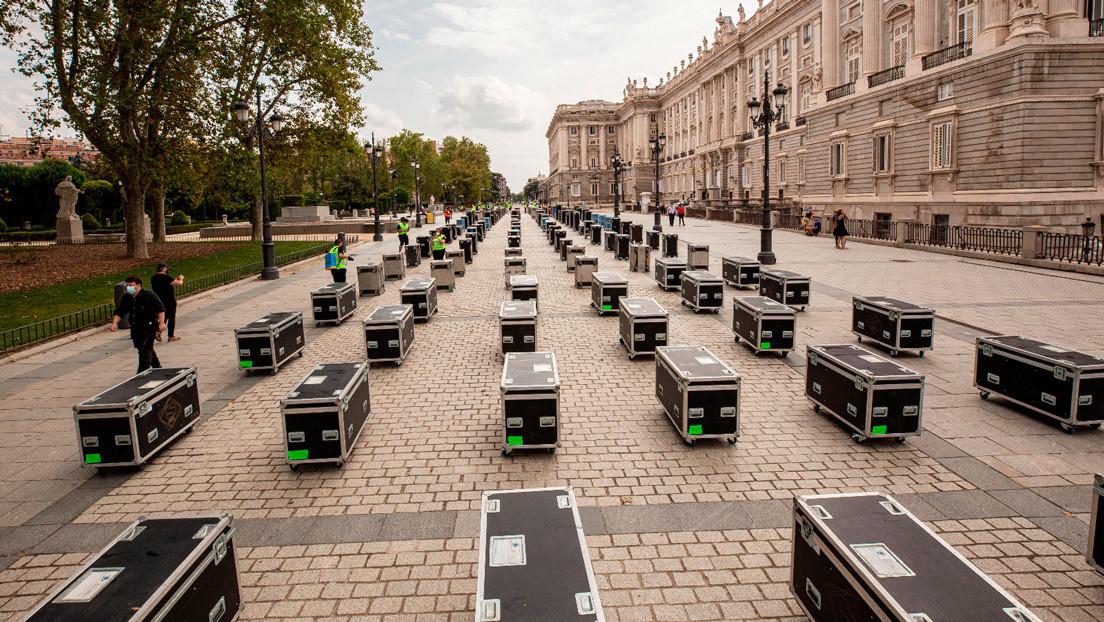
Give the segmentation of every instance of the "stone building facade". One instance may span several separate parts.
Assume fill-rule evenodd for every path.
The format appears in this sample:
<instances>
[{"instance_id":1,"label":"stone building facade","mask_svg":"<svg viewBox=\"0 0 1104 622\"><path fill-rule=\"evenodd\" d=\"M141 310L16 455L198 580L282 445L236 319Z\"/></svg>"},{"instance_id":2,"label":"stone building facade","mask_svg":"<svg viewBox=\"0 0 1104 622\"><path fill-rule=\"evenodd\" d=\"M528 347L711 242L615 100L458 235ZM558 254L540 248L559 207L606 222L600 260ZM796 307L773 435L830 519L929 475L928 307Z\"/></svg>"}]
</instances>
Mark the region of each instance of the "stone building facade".
<instances>
[{"instance_id":1,"label":"stone building facade","mask_svg":"<svg viewBox=\"0 0 1104 622\"><path fill-rule=\"evenodd\" d=\"M98 158L99 152L89 145L80 140L59 138L6 136L0 134L0 164L13 164L18 166L29 167L46 158L64 160L75 162L78 158L85 163L91 162Z\"/></svg>"},{"instance_id":2,"label":"stone building facade","mask_svg":"<svg viewBox=\"0 0 1104 622\"><path fill-rule=\"evenodd\" d=\"M587 101L558 107L547 130L551 173L542 185L548 201L610 205L613 191L609 159L615 148L632 165L623 178L623 198L631 204L654 190L655 166L649 142L657 132L667 138L659 160L660 200L689 199L696 206L714 209L759 206L763 190L763 132L751 126L746 101L781 83L788 87L783 118L771 131L770 193L785 208L824 211L843 206L853 218L905 220L938 224L1049 225L1072 229L1087 216L1104 221L1104 0L775 0L763 3L752 16L717 16L712 40L705 38L654 85L629 79L621 102Z\"/></svg>"}]
</instances>

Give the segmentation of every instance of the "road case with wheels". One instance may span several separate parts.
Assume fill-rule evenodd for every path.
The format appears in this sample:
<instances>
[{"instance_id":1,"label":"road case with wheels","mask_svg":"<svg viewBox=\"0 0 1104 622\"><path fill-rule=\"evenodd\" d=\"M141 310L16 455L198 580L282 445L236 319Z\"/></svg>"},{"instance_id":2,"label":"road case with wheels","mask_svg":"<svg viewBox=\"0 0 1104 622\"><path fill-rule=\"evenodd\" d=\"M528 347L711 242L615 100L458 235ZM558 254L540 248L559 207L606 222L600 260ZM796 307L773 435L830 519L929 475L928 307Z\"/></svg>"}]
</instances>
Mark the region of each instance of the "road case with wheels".
<instances>
[{"instance_id":1,"label":"road case with wheels","mask_svg":"<svg viewBox=\"0 0 1104 622\"><path fill-rule=\"evenodd\" d=\"M417 267L421 262L421 256L418 245L408 245L403 247L403 251L406 265L406 267Z\"/></svg>"},{"instance_id":2,"label":"road case with wheels","mask_svg":"<svg viewBox=\"0 0 1104 622\"><path fill-rule=\"evenodd\" d=\"M605 621L574 495L571 488L546 488L483 493L482 498L478 577L475 622L601 622Z\"/></svg>"},{"instance_id":3,"label":"road case with wheels","mask_svg":"<svg viewBox=\"0 0 1104 622\"><path fill-rule=\"evenodd\" d=\"M507 246L511 248L521 248L521 240L520 235L509 235L507 238Z\"/></svg>"},{"instance_id":4,"label":"road case with wheels","mask_svg":"<svg viewBox=\"0 0 1104 622\"><path fill-rule=\"evenodd\" d=\"M453 278L466 276L466 264L463 251L461 250L447 250L445 254L446 259L452 260Z\"/></svg>"},{"instance_id":5,"label":"road case with wheels","mask_svg":"<svg viewBox=\"0 0 1104 622\"><path fill-rule=\"evenodd\" d=\"M230 622L238 618L242 605L231 515L159 518L141 518L130 525L69 579L60 585L24 618L27 622L149 622L174 621Z\"/></svg>"},{"instance_id":6,"label":"road case with wheels","mask_svg":"<svg viewBox=\"0 0 1104 622\"><path fill-rule=\"evenodd\" d=\"M651 248L645 244L631 244L629 252L629 263L630 271L648 273L650 266L650 254Z\"/></svg>"},{"instance_id":7,"label":"road case with wheels","mask_svg":"<svg viewBox=\"0 0 1104 622\"><path fill-rule=\"evenodd\" d=\"M508 247L504 249L504 257L519 257L523 256L523 250L520 248L510 248Z\"/></svg>"},{"instance_id":8,"label":"road case with wheels","mask_svg":"<svg viewBox=\"0 0 1104 622\"><path fill-rule=\"evenodd\" d=\"M395 280L405 278L405 265L402 253L390 253L388 254L383 254L381 258L383 264L384 276L386 280Z\"/></svg>"},{"instance_id":9,"label":"road case with wheels","mask_svg":"<svg viewBox=\"0 0 1104 622\"><path fill-rule=\"evenodd\" d=\"M620 234L612 230L608 230L604 232L604 249L611 252L616 252L617 248L617 236Z\"/></svg>"},{"instance_id":10,"label":"road case with wheels","mask_svg":"<svg viewBox=\"0 0 1104 622\"><path fill-rule=\"evenodd\" d=\"M684 441L691 445L699 438L724 438L734 445L739 435L739 401L740 379L737 373L702 346L668 346L656 348L656 395L666 414Z\"/></svg>"},{"instance_id":11,"label":"road case with wheels","mask_svg":"<svg viewBox=\"0 0 1104 622\"><path fill-rule=\"evenodd\" d=\"M539 284L536 276L524 274L515 274L510 276L509 281L509 288L511 295L511 300L533 300L539 309Z\"/></svg>"},{"instance_id":12,"label":"road case with wheels","mask_svg":"<svg viewBox=\"0 0 1104 622\"><path fill-rule=\"evenodd\" d=\"M559 249L560 261L567 261L568 249L572 247L573 241L569 239L564 239L560 241Z\"/></svg>"},{"instance_id":13,"label":"road case with wheels","mask_svg":"<svg viewBox=\"0 0 1104 622\"><path fill-rule=\"evenodd\" d=\"M681 302L695 311L707 310L718 314L723 307L724 283L720 278L704 270L686 270L681 273Z\"/></svg>"},{"instance_id":14,"label":"road case with wheels","mask_svg":"<svg viewBox=\"0 0 1104 622\"><path fill-rule=\"evenodd\" d=\"M899 442L910 436L920 436L924 383L924 376L856 345L811 345L807 347L806 394L817 412L826 411L852 430L852 438L860 443L869 438L894 438Z\"/></svg>"},{"instance_id":15,"label":"road case with wheels","mask_svg":"<svg viewBox=\"0 0 1104 622\"><path fill-rule=\"evenodd\" d=\"M567 232L563 227L556 229L554 239L554 244L553 244L555 252L559 253L562 245L567 239Z\"/></svg>"},{"instance_id":16,"label":"road case with wheels","mask_svg":"<svg viewBox=\"0 0 1104 622\"><path fill-rule=\"evenodd\" d=\"M438 290L455 291L456 284L453 268L453 262L450 258L440 260L430 260L430 276L435 279Z\"/></svg>"},{"instance_id":17,"label":"road case with wheels","mask_svg":"<svg viewBox=\"0 0 1104 622\"><path fill-rule=\"evenodd\" d=\"M796 331L796 312L791 308L766 297L756 296L734 298L732 328L737 342L742 341L748 344L756 354L768 351L780 351L784 357L794 348Z\"/></svg>"},{"instance_id":18,"label":"road case with wheels","mask_svg":"<svg viewBox=\"0 0 1104 622\"><path fill-rule=\"evenodd\" d=\"M485 239L486 232L488 228L485 220L476 222L476 234L479 242L483 242Z\"/></svg>"},{"instance_id":19,"label":"road case with wheels","mask_svg":"<svg viewBox=\"0 0 1104 622\"><path fill-rule=\"evenodd\" d=\"M656 348L667 345L669 329L668 314L654 299L644 298L620 298L619 303L619 340L627 350L631 360L642 354L655 354Z\"/></svg>"},{"instance_id":20,"label":"road case with wheels","mask_svg":"<svg viewBox=\"0 0 1104 622\"><path fill-rule=\"evenodd\" d=\"M687 264L688 270L708 270L709 264L709 245L697 244L687 243Z\"/></svg>"},{"instance_id":21,"label":"road case with wheels","mask_svg":"<svg viewBox=\"0 0 1104 622\"><path fill-rule=\"evenodd\" d=\"M615 259L622 260L628 260L629 258L630 236L623 233L616 236L615 253Z\"/></svg>"},{"instance_id":22,"label":"road case with wheels","mask_svg":"<svg viewBox=\"0 0 1104 622\"><path fill-rule=\"evenodd\" d=\"M356 442L370 413L370 394L368 378L369 365L365 362L329 363L317 365L281 402L281 408L287 461L293 470L303 463L333 463L340 467L345 463L355 447Z\"/></svg>"},{"instance_id":23,"label":"road case with wheels","mask_svg":"<svg viewBox=\"0 0 1104 622\"><path fill-rule=\"evenodd\" d=\"M82 464L99 468L142 465L177 437L190 431L200 417L200 402L195 367L148 369L73 407Z\"/></svg>"},{"instance_id":24,"label":"road case with wheels","mask_svg":"<svg viewBox=\"0 0 1104 622\"><path fill-rule=\"evenodd\" d=\"M603 230L601 226L597 224L593 224L590 231L590 236L591 244L596 245L600 245L602 242L602 238Z\"/></svg>"},{"instance_id":25,"label":"road case with wheels","mask_svg":"<svg viewBox=\"0 0 1104 622\"><path fill-rule=\"evenodd\" d=\"M357 269L358 293L362 296L368 295L377 296L383 293L385 289L385 282L382 263L372 262L358 264Z\"/></svg>"},{"instance_id":26,"label":"road case with wheels","mask_svg":"<svg viewBox=\"0 0 1104 622\"><path fill-rule=\"evenodd\" d=\"M481 238L478 238L477 234L472 232L466 233L465 239L469 240L470 245L471 249L472 255L478 254L478 250L479 242L481 242ZM470 230L473 228L469 228L469 232Z\"/></svg>"},{"instance_id":27,"label":"road case with wheels","mask_svg":"<svg viewBox=\"0 0 1104 622\"><path fill-rule=\"evenodd\" d=\"M1058 420L1063 430L1071 434L1078 427L1099 427L1104 420L1104 359L1019 336L978 337L976 344L974 385L985 399L991 394L999 396L1042 415Z\"/></svg>"},{"instance_id":28,"label":"road case with wheels","mask_svg":"<svg viewBox=\"0 0 1104 622\"><path fill-rule=\"evenodd\" d=\"M647 242L649 247L653 250L659 251L660 247L661 233L660 231L653 230L647 232Z\"/></svg>"},{"instance_id":29,"label":"road case with wheels","mask_svg":"<svg viewBox=\"0 0 1104 622\"><path fill-rule=\"evenodd\" d=\"M404 282L400 289L400 299L402 304L413 306L415 322L419 320L428 322L438 310L437 293L437 286L435 278L415 277Z\"/></svg>"},{"instance_id":30,"label":"road case with wheels","mask_svg":"<svg viewBox=\"0 0 1104 622\"><path fill-rule=\"evenodd\" d=\"M239 367L245 370L247 375L255 371L268 371L273 374L291 358L302 353L305 343L302 312L275 312L266 315L242 327L235 329L235 335L238 352Z\"/></svg>"},{"instance_id":31,"label":"road case with wheels","mask_svg":"<svg viewBox=\"0 0 1104 622\"><path fill-rule=\"evenodd\" d=\"M357 297L356 286L350 283L332 283L311 292L311 300L313 312L313 319L316 326L326 323L339 324L355 312L357 305Z\"/></svg>"},{"instance_id":32,"label":"road case with wheels","mask_svg":"<svg viewBox=\"0 0 1104 622\"><path fill-rule=\"evenodd\" d=\"M804 310L810 301L811 282L809 278L790 271L780 270L761 270L760 275L759 293L796 309Z\"/></svg>"},{"instance_id":33,"label":"road case with wheels","mask_svg":"<svg viewBox=\"0 0 1104 622\"><path fill-rule=\"evenodd\" d=\"M597 271L598 257L579 256L575 258L575 287L580 288L584 286L591 286L593 279L593 274Z\"/></svg>"},{"instance_id":34,"label":"road case with wheels","mask_svg":"<svg viewBox=\"0 0 1104 622\"><path fill-rule=\"evenodd\" d=\"M853 300L852 323L852 332L857 335L861 343L863 336L889 349L891 356L895 356L901 351L913 351L923 356L925 350L933 349L934 310L895 299L880 296L862 297L855 296Z\"/></svg>"},{"instance_id":35,"label":"road case with wheels","mask_svg":"<svg viewBox=\"0 0 1104 622\"><path fill-rule=\"evenodd\" d=\"M410 304L378 306L363 322L368 363L392 362L400 366L412 347L415 337L413 308Z\"/></svg>"},{"instance_id":36,"label":"road case with wheels","mask_svg":"<svg viewBox=\"0 0 1104 622\"><path fill-rule=\"evenodd\" d=\"M678 234L662 234L662 253L663 257L678 257Z\"/></svg>"},{"instance_id":37,"label":"road case with wheels","mask_svg":"<svg viewBox=\"0 0 1104 622\"><path fill-rule=\"evenodd\" d=\"M499 320L500 326L500 352L504 354L512 352L532 352L536 351L537 329L537 313L536 302L531 300L522 301L503 301L500 306Z\"/></svg>"},{"instance_id":38,"label":"road case with wheels","mask_svg":"<svg viewBox=\"0 0 1104 622\"><path fill-rule=\"evenodd\" d=\"M560 386L555 355L550 352L511 352L505 354L501 385L503 416L503 436L502 453L507 456L515 449L546 449L552 453L559 444L559 398Z\"/></svg>"},{"instance_id":39,"label":"road case with wheels","mask_svg":"<svg viewBox=\"0 0 1104 622\"><path fill-rule=\"evenodd\" d=\"M464 237L458 240L458 244L460 249L463 254L464 264L471 264L473 260L472 243L470 238Z\"/></svg>"},{"instance_id":40,"label":"road case with wheels","mask_svg":"<svg viewBox=\"0 0 1104 622\"><path fill-rule=\"evenodd\" d=\"M631 243L635 243L644 244L644 225L640 224L630 224L630 233Z\"/></svg>"},{"instance_id":41,"label":"road case with wheels","mask_svg":"<svg viewBox=\"0 0 1104 622\"><path fill-rule=\"evenodd\" d=\"M585 250L582 246L572 246L567 248L566 267L567 272L575 272L576 260L584 254Z\"/></svg>"},{"instance_id":42,"label":"road case with wheels","mask_svg":"<svg viewBox=\"0 0 1104 622\"><path fill-rule=\"evenodd\" d=\"M431 257L430 236L417 236L416 239L417 246L420 252L420 257L423 259L428 259Z\"/></svg>"},{"instance_id":43,"label":"road case with wheels","mask_svg":"<svg viewBox=\"0 0 1104 622\"><path fill-rule=\"evenodd\" d=\"M618 312L620 298L628 296L628 282L621 274L610 272L597 272L592 275L592 305L599 315Z\"/></svg>"},{"instance_id":44,"label":"road case with wheels","mask_svg":"<svg viewBox=\"0 0 1104 622\"><path fill-rule=\"evenodd\" d=\"M1089 531L1089 539L1086 556L1089 563L1097 572L1104 573L1104 475L1097 473L1094 477L1092 490L1090 524Z\"/></svg>"},{"instance_id":45,"label":"road case with wheels","mask_svg":"<svg viewBox=\"0 0 1104 622\"><path fill-rule=\"evenodd\" d=\"M790 587L804 613L814 622L873 620L896 622L1039 622L1038 618L935 534L890 495L866 492L795 497Z\"/></svg>"},{"instance_id":46,"label":"road case with wheels","mask_svg":"<svg viewBox=\"0 0 1104 622\"><path fill-rule=\"evenodd\" d=\"M507 288L510 286L510 279L512 275L526 274L526 258L522 256L506 256L504 259L504 281Z\"/></svg>"},{"instance_id":47,"label":"road case with wheels","mask_svg":"<svg viewBox=\"0 0 1104 622\"><path fill-rule=\"evenodd\" d=\"M676 257L657 257L654 261L654 277L658 285L663 289L667 291L678 290L681 288L681 275L686 269L686 263Z\"/></svg>"},{"instance_id":48,"label":"road case with wheels","mask_svg":"<svg viewBox=\"0 0 1104 622\"><path fill-rule=\"evenodd\" d=\"M744 257L722 257L722 278L728 284L737 288L751 287L758 288L760 281L760 263L756 260Z\"/></svg>"}]
</instances>

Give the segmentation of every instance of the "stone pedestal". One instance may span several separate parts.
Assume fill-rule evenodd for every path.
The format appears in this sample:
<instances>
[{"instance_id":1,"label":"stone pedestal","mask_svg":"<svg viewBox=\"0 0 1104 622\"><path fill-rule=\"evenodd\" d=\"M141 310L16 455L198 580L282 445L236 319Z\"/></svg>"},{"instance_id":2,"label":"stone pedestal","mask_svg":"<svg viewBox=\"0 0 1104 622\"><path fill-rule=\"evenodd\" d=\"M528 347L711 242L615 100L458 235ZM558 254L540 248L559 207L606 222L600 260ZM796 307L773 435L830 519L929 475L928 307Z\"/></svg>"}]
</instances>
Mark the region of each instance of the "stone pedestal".
<instances>
[{"instance_id":1,"label":"stone pedestal","mask_svg":"<svg viewBox=\"0 0 1104 622\"><path fill-rule=\"evenodd\" d=\"M57 234L56 243L61 244L65 244L82 243L84 239L83 224L79 217L75 216L62 217L56 219L56 230Z\"/></svg>"},{"instance_id":2,"label":"stone pedestal","mask_svg":"<svg viewBox=\"0 0 1104 622\"><path fill-rule=\"evenodd\" d=\"M1037 259L1041 257L1042 251L1042 235L1048 231L1048 227L1036 225L1032 225L1023 227L1023 240L1021 250L1021 257L1028 259Z\"/></svg>"},{"instance_id":3,"label":"stone pedestal","mask_svg":"<svg viewBox=\"0 0 1104 622\"><path fill-rule=\"evenodd\" d=\"M647 213L651 211L652 198L653 196L651 192L641 192L640 195L640 204L642 213Z\"/></svg>"},{"instance_id":4,"label":"stone pedestal","mask_svg":"<svg viewBox=\"0 0 1104 622\"><path fill-rule=\"evenodd\" d=\"M310 206L308 207L286 207L282 208L282 214L276 221L281 223L314 222L330 221L335 219L330 212L329 206Z\"/></svg>"},{"instance_id":5,"label":"stone pedestal","mask_svg":"<svg viewBox=\"0 0 1104 622\"><path fill-rule=\"evenodd\" d=\"M1020 4L1014 4L1009 29L1009 40L1021 40L1025 39L1046 37L1050 35L1045 26L1045 17L1039 5L1039 0L1026 0Z\"/></svg>"}]
</instances>

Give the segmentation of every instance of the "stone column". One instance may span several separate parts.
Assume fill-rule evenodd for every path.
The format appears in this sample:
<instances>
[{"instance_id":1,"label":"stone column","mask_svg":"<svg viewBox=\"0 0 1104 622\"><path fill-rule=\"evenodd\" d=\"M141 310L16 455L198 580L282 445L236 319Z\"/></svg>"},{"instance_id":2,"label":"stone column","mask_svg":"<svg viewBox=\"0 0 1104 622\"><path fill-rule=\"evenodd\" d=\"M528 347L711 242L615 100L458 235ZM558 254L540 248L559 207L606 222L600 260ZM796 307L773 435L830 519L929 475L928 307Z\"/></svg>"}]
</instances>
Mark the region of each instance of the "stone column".
<instances>
[{"instance_id":1,"label":"stone column","mask_svg":"<svg viewBox=\"0 0 1104 622\"><path fill-rule=\"evenodd\" d=\"M883 60L885 56L883 43L885 27L883 23L883 0L864 0L862 10L862 49L863 76L868 76L883 70Z\"/></svg>"},{"instance_id":2,"label":"stone column","mask_svg":"<svg viewBox=\"0 0 1104 622\"><path fill-rule=\"evenodd\" d=\"M580 167L585 170L589 168L589 132L588 128L585 124L579 126L580 144Z\"/></svg>"},{"instance_id":3,"label":"stone column","mask_svg":"<svg viewBox=\"0 0 1104 622\"><path fill-rule=\"evenodd\" d=\"M723 111L723 105L721 93L723 82L723 75L714 76L712 81L713 91L713 108L712 141L718 141L722 139L721 122L721 115Z\"/></svg>"},{"instance_id":4,"label":"stone column","mask_svg":"<svg viewBox=\"0 0 1104 622\"><path fill-rule=\"evenodd\" d=\"M1049 8L1047 16L1046 26L1052 37L1061 38L1076 36L1086 37L1088 29L1088 19L1080 16L1077 5L1084 4L1083 0L1049 0Z\"/></svg>"},{"instance_id":5,"label":"stone column","mask_svg":"<svg viewBox=\"0 0 1104 622\"><path fill-rule=\"evenodd\" d=\"M822 8L822 89L827 90L839 85L839 69L840 59L839 36L839 13L838 0L822 0L821 4Z\"/></svg>"},{"instance_id":6,"label":"stone column","mask_svg":"<svg viewBox=\"0 0 1104 622\"><path fill-rule=\"evenodd\" d=\"M914 4L913 31L915 35L913 43L914 50L913 57L921 57L936 51L938 37L937 8L935 0L927 2L919 2Z\"/></svg>"},{"instance_id":7,"label":"stone column","mask_svg":"<svg viewBox=\"0 0 1104 622\"><path fill-rule=\"evenodd\" d=\"M606 125L603 124L598 126L599 142L599 152L598 169L602 170L608 166L608 163L606 155L606 147L608 139L608 130Z\"/></svg>"},{"instance_id":8,"label":"stone column","mask_svg":"<svg viewBox=\"0 0 1104 622\"><path fill-rule=\"evenodd\" d=\"M564 171L568 169L570 164L569 143L569 129L565 126L561 126L559 139L560 145L558 166L559 170Z\"/></svg>"},{"instance_id":9,"label":"stone column","mask_svg":"<svg viewBox=\"0 0 1104 622\"><path fill-rule=\"evenodd\" d=\"M1009 17L1007 0L985 0L981 13L982 25L980 35L975 38L974 47L976 52L994 49L1000 47L1007 39L1009 30L1008 25Z\"/></svg>"},{"instance_id":10,"label":"stone column","mask_svg":"<svg viewBox=\"0 0 1104 622\"><path fill-rule=\"evenodd\" d=\"M733 136L734 120L735 112L733 112L734 106L738 100L735 93L736 85L733 76L735 69L730 67L724 71L725 96L724 107L725 119L722 130L722 139Z\"/></svg>"}]
</instances>

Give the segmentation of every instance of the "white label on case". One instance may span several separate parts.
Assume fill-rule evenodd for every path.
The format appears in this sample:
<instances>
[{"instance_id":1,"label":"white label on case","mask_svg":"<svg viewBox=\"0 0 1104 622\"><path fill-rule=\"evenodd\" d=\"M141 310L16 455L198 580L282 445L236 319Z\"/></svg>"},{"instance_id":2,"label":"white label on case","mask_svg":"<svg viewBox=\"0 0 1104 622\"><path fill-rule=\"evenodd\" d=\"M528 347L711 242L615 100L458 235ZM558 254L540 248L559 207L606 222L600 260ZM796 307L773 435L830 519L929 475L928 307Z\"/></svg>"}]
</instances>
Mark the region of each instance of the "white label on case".
<instances>
[{"instance_id":1,"label":"white label on case","mask_svg":"<svg viewBox=\"0 0 1104 622\"><path fill-rule=\"evenodd\" d=\"M534 372L551 372L553 369L552 365L548 364L536 364L532 367Z\"/></svg>"},{"instance_id":2,"label":"white label on case","mask_svg":"<svg viewBox=\"0 0 1104 622\"><path fill-rule=\"evenodd\" d=\"M490 540L489 566L494 567L517 566L526 564L525 535L512 535L510 536L494 536Z\"/></svg>"},{"instance_id":3,"label":"white label on case","mask_svg":"<svg viewBox=\"0 0 1104 622\"><path fill-rule=\"evenodd\" d=\"M319 385L324 383L327 377L323 375L321 376L312 376L307 378L303 383L305 385Z\"/></svg>"},{"instance_id":4,"label":"white label on case","mask_svg":"<svg viewBox=\"0 0 1104 622\"><path fill-rule=\"evenodd\" d=\"M92 601L96 596L120 574L125 570L121 567L113 567L109 568L92 568L87 571L77 580L54 599L54 603L83 603Z\"/></svg>"},{"instance_id":5,"label":"white label on case","mask_svg":"<svg viewBox=\"0 0 1104 622\"><path fill-rule=\"evenodd\" d=\"M878 363L886 361L881 357L874 355L861 355L859 358L866 362L873 363Z\"/></svg>"},{"instance_id":6,"label":"white label on case","mask_svg":"<svg viewBox=\"0 0 1104 622\"><path fill-rule=\"evenodd\" d=\"M1000 379L999 375L991 373L987 373L987 380L991 383L996 384L1000 384Z\"/></svg>"},{"instance_id":7,"label":"white label on case","mask_svg":"<svg viewBox=\"0 0 1104 622\"><path fill-rule=\"evenodd\" d=\"M884 544L878 543L870 544L854 544L850 547L869 568L880 578L907 577L916 575Z\"/></svg>"},{"instance_id":8,"label":"white label on case","mask_svg":"<svg viewBox=\"0 0 1104 622\"><path fill-rule=\"evenodd\" d=\"M141 390L148 390L156 388L162 385L165 381L150 381L139 386L138 389Z\"/></svg>"}]
</instances>

